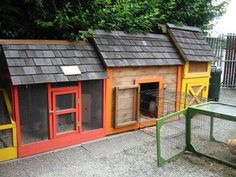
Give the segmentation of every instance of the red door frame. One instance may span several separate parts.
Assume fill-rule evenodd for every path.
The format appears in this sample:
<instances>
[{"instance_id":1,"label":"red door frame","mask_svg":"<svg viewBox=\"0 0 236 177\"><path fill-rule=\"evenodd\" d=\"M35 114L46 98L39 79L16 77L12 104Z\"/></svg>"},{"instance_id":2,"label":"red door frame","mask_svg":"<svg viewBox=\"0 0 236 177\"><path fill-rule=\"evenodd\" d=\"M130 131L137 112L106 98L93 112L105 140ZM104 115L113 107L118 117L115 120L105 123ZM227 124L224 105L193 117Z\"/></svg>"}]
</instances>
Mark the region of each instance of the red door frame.
<instances>
[{"instance_id":1,"label":"red door frame","mask_svg":"<svg viewBox=\"0 0 236 177\"><path fill-rule=\"evenodd\" d=\"M21 144L20 116L19 107L19 101L18 86L13 86L12 95L13 95L14 115L16 121L17 131L18 153L18 157L24 157L36 154L53 150L85 142L101 138L105 136L105 96L105 80L103 80L103 117L102 115L103 123L103 128L98 129L84 132L82 130L82 126L80 126L80 133L65 134L65 136L55 136L54 138L54 132L55 128L53 124L53 115L49 114L48 118L49 124L49 139L47 140L33 143L24 145ZM64 92L67 88L68 89L72 90L77 89L78 96L80 99L80 104L78 104L78 116L80 119L82 116L82 108L81 86L82 82L78 82L78 86L68 87L52 88L51 84L48 84L48 109L52 111L52 92L55 91L60 91ZM79 120L82 121L81 119Z\"/></svg>"},{"instance_id":2,"label":"red door frame","mask_svg":"<svg viewBox=\"0 0 236 177\"><path fill-rule=\"evenodd\" d=\"M52 126L53 132L53 136L54 138L60 136L68 136L68 134L79 133L80 131L77 125L77 122L78 124L80 118L79 115L79 109L78 111L79 106L77 100L78 99L79 99L78 93L78 89L75 90L73 89L68 88L67 90L63 91L53 91L52 94L52 113L49 114L53 114L53 128ZM61 133L57 133L56 131L57 125L57 115L69 114L67 113L69 113L75 113L75 120L74 124L75 128L74 131L65 132ZM56 108L56 97L59 95L63 95L65 94L74 94L75 96L74 100L75 102L75 108L71 109L67 109L61 110L58 112Z\"/></svg>"}]
</instances>

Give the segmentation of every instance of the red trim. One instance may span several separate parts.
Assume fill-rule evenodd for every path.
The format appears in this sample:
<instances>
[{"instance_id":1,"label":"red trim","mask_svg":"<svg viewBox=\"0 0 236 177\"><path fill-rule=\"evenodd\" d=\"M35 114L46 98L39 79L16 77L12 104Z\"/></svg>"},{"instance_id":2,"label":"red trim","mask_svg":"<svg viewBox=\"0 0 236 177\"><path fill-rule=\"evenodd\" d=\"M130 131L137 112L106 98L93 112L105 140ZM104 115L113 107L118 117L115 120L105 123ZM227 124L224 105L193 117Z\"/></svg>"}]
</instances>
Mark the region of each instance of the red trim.
<instances>
[{"instance_id":1,"label":"red trim","mask_svg":"<svg viewBox=\"0 0 236 177\"><path fill-rule=\"evenodd\" d=\"M57 149L73 145L78 144L89 141L101 138L105 136L105 130L103 129L99 129L91 131L81 133L79 134L75 134L68 136L60 136L55 138L51 140L44 141L30 144L19 147L18 148L19 157L24 157L40 153L46 152Z\"/></svg>"},{"instance_id":2,"label":"red trim","mask_svg":"<svg viewBox=\"0 0 236 177\"><path fill-rule=\"evenodd\" d=\"M18 146L21 146L21 135L20 124L20 120L19 105L19 101L18 88L17 86L13 86L14 103L14 114L16 122L17 136L17 142Z\"/></svg>"},{"instance_id":3,"label":"red trim","mask_svg":"<svg viewBox=\"0 0 236 177\"><path fill-rule=\"evenodd\" d=\"M78 86L70 86L66 87L51 87L51 91L54 92L59 92L61 91L68 92L66 91L70 92L67 90L78 90Z\"/></svg>"},{"instance_id":4,"label":"red trim","mask_svg":"<svg viewBox=\"0 0 236 177\"><path fill-rule=\"evenodd\" d=\"M49 130L49 139L52 139L54 137L53 134L54 129L53 124L53 115L49 112L52 111L52 100L51 89L51 85L49 82L48 87L48 103L49 117L48 115L49 121L49 128L48 126Z\"/></svg>"},{"instance_id":5,"label":"red trim","mask_svg":"<svg viewBox=\"0 0 236 177\"><path fill-rule=\"evenodd\" d=\"M82 92L82 88L81 84L83 83L79 82L78 83L78 97L80 101L77 105L78 105L78 109L77 107L78 113L78 118L77 122L80 122L80 126L78 127L77 125L78 131L78 133L81 133L82 131L82 94L81 96Z\"/></svg>"}]
</instances>

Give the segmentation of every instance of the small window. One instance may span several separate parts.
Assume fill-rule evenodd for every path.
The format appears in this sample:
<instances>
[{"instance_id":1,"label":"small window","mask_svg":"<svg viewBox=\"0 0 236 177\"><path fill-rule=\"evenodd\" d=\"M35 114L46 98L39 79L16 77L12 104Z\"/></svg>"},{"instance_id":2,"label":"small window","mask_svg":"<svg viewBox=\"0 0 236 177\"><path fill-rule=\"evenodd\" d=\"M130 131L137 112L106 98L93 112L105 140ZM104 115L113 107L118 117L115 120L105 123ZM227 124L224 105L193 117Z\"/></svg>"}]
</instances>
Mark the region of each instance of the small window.
<instances>
[{"instance_id":1,"label":"small window","mask_svg":"<svg viewBox=\"0 0 236 177\"><path fill-rule=\"evenodd\" d=\"M39 85L35 85L19 86L19 102L20 118L21 138L22 144L26 144L40 141L48 139L48 111L47 90L47 85L45 84L41 84Z\"/></svg>"},{"instance_id":2,"label":"small window","mask_svg":"<svg viewBox=\"0 0 236 177\"><path fill-rule=\"evenodd\" d=\"M83 131L87 131L102 128L103 126L103 81L101 80L93 80L89 81L83 81L82 84L82 127Z\"/></svg>"},{"instance_id":3,"label":"small window","mask_svg":"<svg viewBox=\"0 0 236 177\"><path fill-rule=\"evenodd\" d=\"M127 126L134 124L136 124L139 116L138 103L139 105L139 86L137 85L133 85L135 86L121 87L116 87L115 90L115 128L117 128Z\"/></svg>"}]
</instances>

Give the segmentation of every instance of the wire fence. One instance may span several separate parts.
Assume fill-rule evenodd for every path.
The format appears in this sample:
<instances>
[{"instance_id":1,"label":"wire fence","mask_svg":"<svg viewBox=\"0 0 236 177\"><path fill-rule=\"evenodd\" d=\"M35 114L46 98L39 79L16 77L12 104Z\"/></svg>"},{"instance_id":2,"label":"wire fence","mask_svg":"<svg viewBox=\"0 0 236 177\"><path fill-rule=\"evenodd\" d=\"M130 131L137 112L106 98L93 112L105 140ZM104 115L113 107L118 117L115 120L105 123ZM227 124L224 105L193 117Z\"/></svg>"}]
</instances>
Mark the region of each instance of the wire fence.
<instances>
[{"instance_id":1,"label":"wire fence","mask_svg":"<svg viewBox=\"0 0 236 177\"><path fill-rule=\"evenodd\" d=\"M203 154L214 157L223 161L226 161L230 163L236 164L236 131L235 126L236 128L236 122L222 119L214 117L205 116L205 115L198 114L193 117L191 123L191 142L196 151L202 154ZM230 146L230 141L234 141L233 142Z\"/></svg>"},{"instance_id":2,"label":"wire fence","mask_svg":"<svg viewBox=\"0 0 236 177\"><path fill-rule=\"evenodd\" d=\"M205 98L197 96L194 97L193 95L187 94L173 90L167 89L163 89L158 91L155 89L151 89L149 90L141 91L140 102L140 118L139 122L140 128L144 128L146 129L142 129L142 130L151 135L156 136L156 127L145 128L146 127L149 125L150 121L156 122L156 119L170 114L175 112L186 107L198 103L194 102L189 105L190 100L195 99L200 101L201 102L206 102L208 98Z\"/></svg>"}]
</instances>

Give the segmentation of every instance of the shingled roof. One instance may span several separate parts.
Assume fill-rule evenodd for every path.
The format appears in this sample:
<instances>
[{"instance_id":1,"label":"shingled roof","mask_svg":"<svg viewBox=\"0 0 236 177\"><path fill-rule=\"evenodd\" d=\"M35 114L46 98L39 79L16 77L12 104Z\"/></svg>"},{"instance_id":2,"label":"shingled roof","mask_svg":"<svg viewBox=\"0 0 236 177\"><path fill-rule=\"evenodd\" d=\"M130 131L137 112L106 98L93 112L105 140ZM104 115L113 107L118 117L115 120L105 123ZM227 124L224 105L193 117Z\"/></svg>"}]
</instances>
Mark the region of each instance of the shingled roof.
<instances>
[{"instance_id":1,"label":"shingled roof","mask_svg":"<svg viewBox=\"0 0 236 177\"><path fill-rule=\"evenodd\" d=\"M180 56L179 56L177 51L174 46L166 35L160 34L149 34L145 35L141 34L133 35L129 34L119 31L106 32L102 30L96 30L94 34L94 41L98 51L100 53L102 60L107 67L118 67L141 66L149 66L172 65L182 65L183 63Z\"/></svg>"},{"instance_id":2,"label":"shingled roof","mask_svg":"<svg viewBox=\"0 0 236 177\"><path fill-rule=\"evenodd\" d=\"M201 29L195 27L183 26L179 27L172 24L167 24L168 29L168 33L170 37L171 38L178 49L183 58L187 61L197 61L201 62L201 61L205 62L214 60L214 55L211 48L205 40L202 33Z\"/></svg>"},{"instance_id":3,"label":"shingled roof","mask_svg":"<svg viewBox=\"0 0 236 177\"><path fill-rule=\"evenodd\" d=\"M72 81L87 80L102 79L107 77L106 73L96 52L94 48L88 43L77 43L72 45L64 44L45 44L41 45L35 44L22 45L16 44L6 44L2 45L2 49L7 63L10 75L13 85L33 84L38 83L48 83L63 82ZM61 67L64 66L77 66L81 72L81 74L73 75L65 75Z\"/></svg>"}]
</instances>

